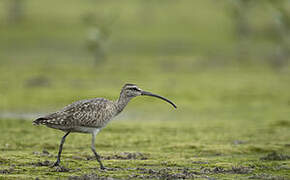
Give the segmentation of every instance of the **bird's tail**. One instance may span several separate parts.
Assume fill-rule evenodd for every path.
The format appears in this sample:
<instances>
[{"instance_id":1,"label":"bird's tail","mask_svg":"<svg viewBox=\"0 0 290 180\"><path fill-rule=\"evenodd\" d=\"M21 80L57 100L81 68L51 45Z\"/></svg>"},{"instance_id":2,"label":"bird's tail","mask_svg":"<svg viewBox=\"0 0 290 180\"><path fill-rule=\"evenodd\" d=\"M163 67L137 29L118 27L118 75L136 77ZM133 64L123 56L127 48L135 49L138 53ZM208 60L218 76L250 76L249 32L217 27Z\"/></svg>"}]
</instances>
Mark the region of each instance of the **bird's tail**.
<instances>
[{"instance_id":1,"label":"bird's tail","mask_svg":"<svg viewBox=\"0 0 290 180\"><path fill-rule=\"evenodd\" d=\"M47 121L47 118L42 117L40 118L39 118L35 120L34 120L32 124L34 125L38 125L43 124Z\"/></svg>"}]
</instances>

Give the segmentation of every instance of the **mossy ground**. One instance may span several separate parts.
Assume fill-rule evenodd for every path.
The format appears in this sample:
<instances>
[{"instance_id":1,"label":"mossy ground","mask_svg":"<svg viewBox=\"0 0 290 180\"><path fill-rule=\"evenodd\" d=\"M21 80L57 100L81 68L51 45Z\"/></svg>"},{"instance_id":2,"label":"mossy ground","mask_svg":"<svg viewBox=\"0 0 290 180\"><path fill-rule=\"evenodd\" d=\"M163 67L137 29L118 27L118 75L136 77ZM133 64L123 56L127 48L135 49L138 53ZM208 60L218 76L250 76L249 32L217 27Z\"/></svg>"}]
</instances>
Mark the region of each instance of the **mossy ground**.
<instances>
[{"instance_id":1,"label":"mossy ground","mask_svg":"<svg viewBox=\"0 0 290 180\"><path fill-rule=\"evenodd\" d=\"M220 178L228 179L239 178L267 178L286 179L290 177L289 171L290 167L289 146L289 124L283 125L274 125L269 122L250 122L246 120L233 122L229 121L222 122L213 120L206 123L198 120L192 121L179 120L173 121L149 121L117 120L108 125L97 137L96 147L102 158L107 170L100 170L98 164L89 148L91 136L84 134L70 134L64 146L62 161L63 169L51 168L50 165L55 161L59 142L63 133L49 128L32 126L31 121L0 119L1 135L0 146L1 150L0 161L0 178L52 178L67 178L73 176L82 176L124 178ZM278 152L272 159L266 157L273 152ZM281 159L274 157L285 157Z\"/></svg>"}]
</instances>

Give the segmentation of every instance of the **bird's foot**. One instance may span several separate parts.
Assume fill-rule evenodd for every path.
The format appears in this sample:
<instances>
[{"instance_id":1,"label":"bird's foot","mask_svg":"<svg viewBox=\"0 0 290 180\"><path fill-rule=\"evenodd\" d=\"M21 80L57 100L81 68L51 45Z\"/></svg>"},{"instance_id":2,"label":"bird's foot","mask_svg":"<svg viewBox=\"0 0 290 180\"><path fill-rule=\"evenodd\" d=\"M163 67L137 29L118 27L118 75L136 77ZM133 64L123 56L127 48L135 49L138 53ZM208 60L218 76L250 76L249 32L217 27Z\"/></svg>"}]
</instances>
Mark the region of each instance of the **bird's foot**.
<instances>
[{"instance_id":1,"label":"bird's foot","mask_svg":"<svg viewBox=\"0 0 290 180\"><path fill-rule=\"evenodd\" d=\"M60 162L56 161L51 167L56 167L60 166Z\"/></svg>"},{"instance_id":2,"label":"bird's foot","mask_svg":"<svg viewBox=\"0 0 290 180\"><path fill-rule=\"evenodd\" d=\"M107 170L109 168L107 168L102 165L100 167L101 170Z\"/></svg>"}]
</instances>

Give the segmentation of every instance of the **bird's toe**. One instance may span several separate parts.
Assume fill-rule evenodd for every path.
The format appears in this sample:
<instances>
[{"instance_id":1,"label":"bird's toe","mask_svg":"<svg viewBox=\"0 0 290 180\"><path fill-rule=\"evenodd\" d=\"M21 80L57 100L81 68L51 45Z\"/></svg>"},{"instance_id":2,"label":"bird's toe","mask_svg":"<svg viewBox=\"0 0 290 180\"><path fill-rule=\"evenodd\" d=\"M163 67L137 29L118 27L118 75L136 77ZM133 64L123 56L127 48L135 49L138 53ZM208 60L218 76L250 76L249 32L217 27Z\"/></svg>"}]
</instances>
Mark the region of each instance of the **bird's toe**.
<instances>
[{"instance_id":1,"label":"bird's toe","mask_svg":"<svg viewBox=\"0 0 290 180\"><path fill-rule=\"evenodd\" d=\"M56 163L53 163L51 167L55 167L60 166L60 163L58 162L54 162Z\"/></svg>"}]
</instances>

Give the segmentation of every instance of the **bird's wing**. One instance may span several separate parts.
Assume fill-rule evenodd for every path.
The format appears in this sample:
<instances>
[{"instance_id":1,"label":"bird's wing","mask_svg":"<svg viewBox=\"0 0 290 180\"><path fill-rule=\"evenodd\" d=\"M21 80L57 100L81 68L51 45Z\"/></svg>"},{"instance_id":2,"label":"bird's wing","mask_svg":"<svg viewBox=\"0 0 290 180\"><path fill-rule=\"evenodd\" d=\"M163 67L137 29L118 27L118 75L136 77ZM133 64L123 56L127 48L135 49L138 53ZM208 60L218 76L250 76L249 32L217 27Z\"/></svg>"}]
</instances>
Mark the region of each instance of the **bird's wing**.
<instances>
[{"instance_id":1,"label":"bird's wing","mask_svg":"<svg viewBox=\"0 0 290 180\"><path fill-rule=\"evenodd\" d=\"M98 127L96 128L102 127L106 124L108 120L112 118L114 114L113 109L114 107L111 101L101 98L96 98L94 99L88 100L84 100L76 102L67 106L63 109L62 110L44 117L38 119L33 122L36 124L43 124L47 125L48 124L59 125L69 127L81 126L88 127Z\"/></svg>"}]
</instances>

